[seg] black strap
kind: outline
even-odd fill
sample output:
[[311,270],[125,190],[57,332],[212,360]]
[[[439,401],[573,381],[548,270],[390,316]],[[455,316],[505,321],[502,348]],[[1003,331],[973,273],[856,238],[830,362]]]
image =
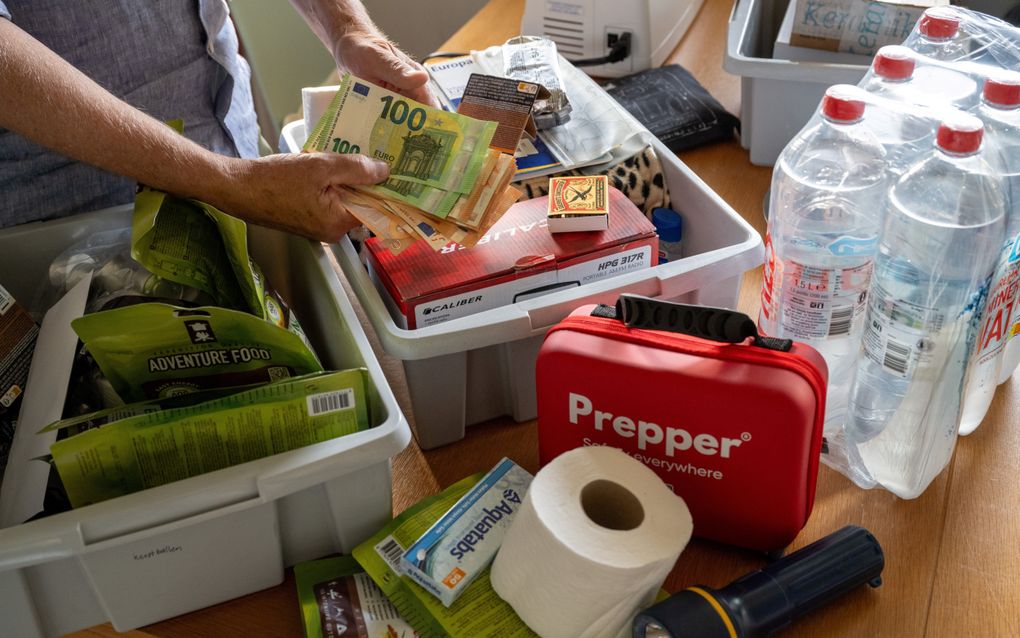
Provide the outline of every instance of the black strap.
[[792,340],[760,336],[754,322],[745,314],[731,310],[668,302],[631,294],[623,294],[618,298],[615,309],[601,304],[592,312],[592,316],[621,321],[629,327],[679,333],[725,343],[741,343],[751,336],[754,340],[754,345],[767,349],[786,352],[792,348]]
[[793,342],[791,339],[784,339],[765,336],[760,334],[755,336],[754,344],[757,346],[772,350],[787,352],[792,348]]

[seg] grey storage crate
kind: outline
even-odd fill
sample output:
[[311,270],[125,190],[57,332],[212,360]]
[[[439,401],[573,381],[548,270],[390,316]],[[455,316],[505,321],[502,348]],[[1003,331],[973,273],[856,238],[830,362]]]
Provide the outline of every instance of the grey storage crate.
[[736,0],[729,22],[727,47],[723,67],[730,73],[741,76],[741,145],[750,151],[750,160],[753,164],[767,166],[774,164],[783,148],[813,115],[827,87],[836,84],[857,84],[868,68],[864,65],[806,62],[772,59],[774,43],[787,8],[789,0]]
[[[459,440],[465,436],[465,426],[508,415],[520,423],[537,417],[535,367],[538,351],[548,330],[579,306],[594,303],[612,303],[625,292],[697,304],[732,308],[736,305],[743,273],[762,264],[764,251],[761,237],[742,217],[658,140],[652,143],[662,163],[664,176],[674,203],[685,217],[683,244],[687,258],[561,291],[412,331],[398,326],[348,238],[331,247],[386,352],[403,362],[420,448],[430,449]],[[284,127],[281,148],[299,149],[305,140],[304,124],[300,120]]]
[[[391,519],[391,458],[409,443],[412,435],[322,244],[252,226],[249,245],[269,280],[291,304],[322,361],[330,369],[365,367],[371,380],[367,393],[373,427],[367,430],[24,523],[0,529],[0,637],[48,638],[109,621],[121,632],[282,583],[285,566],[337,552],[347,553]],[[0,280],[17,299],[32,300],[54,258],[68,247],[97,232],[129,227],[132,207],[126,206],[49,222],[32,223],[0,231]],[[63,405],[63,389],[30,379],[24,396],[41,392]],[[21,492],[25,480],[8,466],[2,488]],[[37,429],[22,421],[17,436],[32,436]]]

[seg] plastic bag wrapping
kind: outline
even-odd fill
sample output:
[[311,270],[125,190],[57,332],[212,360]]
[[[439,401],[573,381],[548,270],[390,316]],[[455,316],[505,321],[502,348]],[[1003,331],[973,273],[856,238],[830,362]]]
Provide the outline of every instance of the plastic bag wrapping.
[[[839,87],[841,96],[863,102],[865,106],[862,123],[880,142],[885,152],[885,171],[890,174],[885,181],[890,184],[910,166],[933,148],[936,128],[943,119],[963,114],[961,110],[948,106],[921,106],[872,94],[859,87],[843,85]],[[845,420],[826,418],[826,445],[822,460],[865,488],[875,487],[875,481],[865,469],[855,446],[845,441],[844,430]],[[837,377],[833,370],[855,366],[865,325],[867,298],[858,300],[853,307],[846,333],[856,345],[843,356],[841,361],[833,361],[827,356],[831,378]],[[840,239],[831,246],[838,254],[855,255],[863,251],[871,257],[865,272],[870,279],[878,244],[878,236],[858,236],[859,232],[852,237]],[[830,385],[827,413],[846,415],[849,399],[849,388],[838,390]],[[820,105],[801,133],[817,129],[823,116]],[[770,210],[778,210],[785,195],[774,187],[770,194]],[[843,285],[860,276],[859,269],[850,268],[839,272]],[[794,146],[803,143],[801,134],[797,134],[779,160],[789,155]],[[801,163],[814,161],[810,156],[800,156]],[[774,234],[773,221],[770,216],[769,232]],[[777,266],[777,273],[786,270]],[[837,247],[838,242],[846,245]]]
[[[915,363],[906,389],[887,410],[890,416],[881,428],[868,432],[850,423],[827,424],[823,462],[864,488],[881,487],[908,499],[918,496],[948,464],[955,448],[969,382],[974,369],[978,337],[985,331],[982,316],[991,304],[989,293],[1006,287],[995,282],[1004,278],[994,263],[969,281],[968,301],[951,316],[943,317],[938,329],[925,331],[913,345],[925,344],[930,353],[925,365]],[[872,65],[860,84],[860,99],[865,102],[864,125],[878,137],[886,151],[886,164],[893,183],[905,184],[918,161],[932,151],[939,123],[959,116],[960,112],[978,113],[983,87],[988,79],[1014,84],[1020,81],[1020,31],[1001,20],[961,8],[939,8],[959,17],[958,52],[946,60],[898,47],[886,47],[882,50],[909,56],[914,65],[912,80],[894,91],[886,90]],[[998,183],[1003,190],[985,195],[989,207],[1004,205],[1007,217],[1015,206],[1007,177],[1011,172],[1010,147],[1004,139],[986,131],[981,150],[990,183]],[[953,264],[983,262],[999,252],[991,239],[980,250],[952,235],[937,241],[927,241],[928,261],[940,254],[943,273],[953,272]],[[885,268],[912,265],[911,246],[927,239],[908,237],[898,243],[893,256],[885,255]],[[851,406],[862,391],[861,362],[867,357],[866,326],[861,328],[861,347],[856,351],[858,375],[850,395]],[[946,285],[936,284],[927,291],[926,300],[933,304],[946,293]],[[932,202],[952,203],[953,197],[936,187],[927,194]],[[877,254],[868,303],[873,303],[876,279],[882,260]],[[904,45],[925,50],[917,28]],[[1003,250],[1008,250],[1016,230],[1004,234]],[[813,127],[821,116],[819,109],[805,127]],[[863,317],[866,325],[872,319],[870,312]]]
[[[619,162],[637,154],[652,141],[651,136],[640,123],[582,71],[560,57],[559,66],[565,92],[573,108],[569,122],[539,132],[539,136],[562,163],[565,169],[569,170],[604,157],[606,161]],[[472,51],[472,58],[484,74],[504,76],[504,46],[494,46],[482,51]]]
[[[956,6],[944,6],[925,11],[957,20],[959,24],[957,35],[953,39],[949,61],[960,61],[965,60],[996,67],[1020,71],[1020,29],[1003,20],[975,11]],[[924,50],[925,39],[921,32],[921,20],[917,21],[911,33],[904,42],[905,46],[917,51]]]
[[544,87],[550,94],[548,98],[540,98],[535,101],[532,114],[537,128],[543,130],[569,122],[572,109],[562,79],[556,45],[552,40],[540,37],[522,35],[509,40],[502,46],[503,64],[503,73],[505,77],[537,83]]
[[[210,297],[197,289],[159,277],[131,258],[131,229],[126,228],[92,234],[82,241],[71,246],[55,258],[48,271],[48,284],[42,293],[42,307],[48,308],[91,272],[92,276],[86,314],[138,300],[162,299],[184,307],[204,305],[212,302]],[[81,347],[74,358],[71,381],[63,412],[67,417],[124,404],[86,349]]]
[[184,306],[209,304],[213,301],[208,295],[194,288],[170,281],[154,274],[131,257],[131,228],[94,233],[85,240],[70,247],[58,256],[50,266],[48,279],[50,286],[45,294],[50,298],[44,307],[49,307],[91,272],[93,276],[86,312],[96,312],[122,296],[143,296],[174,300]]

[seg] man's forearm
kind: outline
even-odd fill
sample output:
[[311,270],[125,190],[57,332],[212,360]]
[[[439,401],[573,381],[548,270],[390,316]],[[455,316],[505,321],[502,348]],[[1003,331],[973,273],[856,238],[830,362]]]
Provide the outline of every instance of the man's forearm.
[[229,159],[211,152],[188,140],[165,125],[118,99],[9,21],[0,18],[0,125],[67,156],[134,179],[157,188],[214,202],[221,196],[230,172],[239,167]]

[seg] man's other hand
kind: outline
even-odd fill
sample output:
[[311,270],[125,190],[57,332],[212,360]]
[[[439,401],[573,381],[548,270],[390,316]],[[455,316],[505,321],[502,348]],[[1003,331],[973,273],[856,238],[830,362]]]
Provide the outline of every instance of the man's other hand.
[[382,35],[355,31],[341,36],[335,44],[334,55],[339,65],[358,77],[415,100],[436,107],[440,107],[427,85],[429,77],[427,71]]

